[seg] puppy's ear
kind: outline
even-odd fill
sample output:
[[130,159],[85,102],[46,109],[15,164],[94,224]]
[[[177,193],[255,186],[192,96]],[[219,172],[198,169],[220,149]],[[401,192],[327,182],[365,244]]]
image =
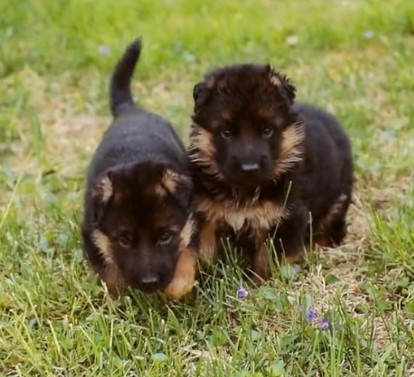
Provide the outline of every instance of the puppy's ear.
[[199,101],[200,97],[205,89],[205,84],[204,82],[200,82],[196,84],[195,84],[193,88],[193,98],[195,103],[197,103]]
[[177,173],[170,169],[165,169],[162,179],[162,183],[165,189],[176,199],[180,206],[186,209],[190,207],[192,196],[193,189],[192,180],[187,175]]
[[179,180],[177,186],[176,192],[173,194],[174,196],[183,208],[188,209],[190,208],[192,200],[193,186],[192,181],[190,177],[185,175],[179,175]]
[[113,174],[110,170],[103,175],[97,179],[90,192],[90,198],[92,206],[92,213],[94,221],[98,221],[102,215],[104,208],[114,194],[113,179]]
[[215,86],[215,82],[214,78],[210,76],[211,77],[206,77],[204,81],[197,83],[193,88],[193,90],[194,108],[196,112],[204,103],[209,95],[213,90]]
[[296,95],[296,89],[295,87],[286,76],[272,68],[269,64],[268,67],[268,78],[271,84],[275,87],[282,98],[290,105],[292,105]]
[[112,172],[109,171],[109,172],[98,178],[97,182],[94,185],[91,192],[92,197],[102,204],[106,204],[113,195],[113,191]]

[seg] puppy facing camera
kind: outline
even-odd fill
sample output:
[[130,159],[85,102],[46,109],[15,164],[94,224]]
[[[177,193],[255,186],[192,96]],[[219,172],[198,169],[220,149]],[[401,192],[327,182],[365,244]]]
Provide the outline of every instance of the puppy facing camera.
[[141,40],[136,40],[128,47],[116,66],[110,82],[110,106],[114,119],[104,135],[94,155],[88,171],[85,198],[85,209],[82,230],[83,245],[85,257],[94,270],[106,284],[111,296],[118,296],[127,288],[138,289],[146,293],[161,292],[169,299],[178,299],[190,292],[195,282],[196,268],[196,254],[191,241],[194,227],[191,210],[192,184],[185,148],[170,123],[159,116],[143,109],[134,103],[130,87],[134,70],[141,53]]
[[268,252],[265,245],[269,238],[280,259],[295,260],[313,240],[324,246],[333,246],[341,243],[346,233],[346,215],[351,199],[353,176],[351,147],[348,137],[336,119],[328,113],[309,105],[295,102],[295,88],[288,78],[268,65],[254,64],[241,64],[217,68],[206,75],[203,81],[193,86],[194,110],[189,149],[194,184],[195,210],[201,228],[197,238],[197,247],[202,258],[212,260],[216,254],[220,237],[230,237],[237,248],[243,250],[250,259],[250,269],[256,282],[267,279],[270,273]]

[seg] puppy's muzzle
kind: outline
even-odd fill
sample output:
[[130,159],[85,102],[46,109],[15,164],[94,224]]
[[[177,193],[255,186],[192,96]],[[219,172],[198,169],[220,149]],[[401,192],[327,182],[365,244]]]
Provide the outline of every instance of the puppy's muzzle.
[[139,280],[141,290],[148,293],[154,292],[159,288],[160,282],[159,277],[158,277],[154,275],[147,275],[149,276],[145,276]]

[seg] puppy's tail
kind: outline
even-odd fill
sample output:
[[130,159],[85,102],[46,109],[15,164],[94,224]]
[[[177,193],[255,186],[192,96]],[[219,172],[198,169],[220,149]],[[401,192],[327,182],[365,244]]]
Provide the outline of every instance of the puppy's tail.
[[142,43],[140,38],[134,41],[128,46],[120,60],[118,62],[113,72],[110,82],[110,86],[109,90],[110,94],[110,108],[113,116],[117,116],[122,109],[122,107],[129,107],[134,105],[131,89],[131,81],[135,68],[140,56],[142,48]]

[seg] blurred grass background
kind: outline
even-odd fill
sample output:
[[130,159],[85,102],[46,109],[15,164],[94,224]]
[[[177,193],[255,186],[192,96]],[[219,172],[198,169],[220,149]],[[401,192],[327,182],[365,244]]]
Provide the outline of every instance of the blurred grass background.
[[99,56],[97,46],[104,45],[110,47],[116,57],[133,36],[144,35],[147,46],[147,59],[143,65],[145,73],[149,68],[154,76],[165,70],[197,64],[219,64],[248,59],[270,60],[280,65],[306,58],[302,50],[300,55],[294,54],[286,43],[288,36],[296,35],[307,53],[315,49],[325,51],[363,48],[369,43],[364,36],[399,36],[412,34],[414,27],[412,16],[413,5],[410,1],[397,0],[386,2],[379,0],[366,1],[358,0],[325,2],[313,0],[305,2],[296,0],[289,2],[288,6],[269,1],[226,1],[209,3],[185,0],[159,2],[120,0],[112,6],[102,1],[73,0],[69,1],[33,1],[25,0],[11,6],[6,2],[2,2],[0,10],[2,17],[0,26],[3,31],[1,38],[2,74],[10,74],[29,64],[41,73],[55,75],[67,69],[79,78],[83,69],[92,68],[107,73],[112,67],[112,61]]

